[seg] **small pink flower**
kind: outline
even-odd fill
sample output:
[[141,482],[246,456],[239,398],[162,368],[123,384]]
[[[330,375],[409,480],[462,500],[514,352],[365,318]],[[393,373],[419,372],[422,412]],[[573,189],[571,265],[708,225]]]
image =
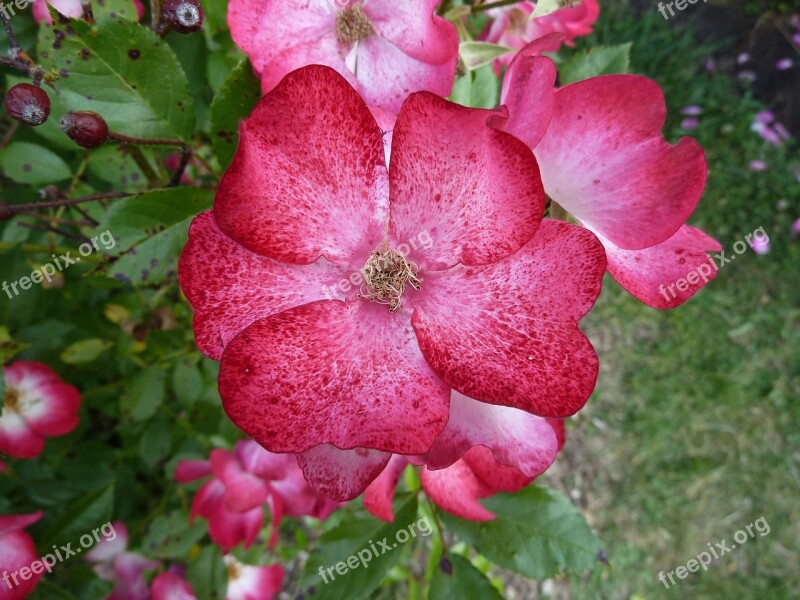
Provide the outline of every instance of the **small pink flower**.
[[681,114],[688,116],[700,116],[703,112],[703,107],[696,105],[690,105],[685,107],[681,110]]
[[[576,6],[563,8],[547,15],[531,19],[536,3],[525,1],[505,7],[488,10],[488,14],[492,19],[480,35],[480,40],[518,50],[524,47],[533,41],[553,33],[563,34],[550,40],[538,48],[538,52],[554,52],[558,50],[562,42],[572,47],[576,38],[591,34],[600,11],[597,0],[584,0]],[[514,54],[508,54],[497,59],[494,64],[497,73],[502,66],[507,66],[513,58]]]
[[19,458],[35,458],[44,450],[45,438],[64,435],[72,431],[79,422],[78,412],[80,404],[80,395],[76,388],[63,382],[50,367],[42,363],[18,361],[4,368],[6,383],[4,404],[0,416],[0,452]]
[[294,455],[270,453],[253,441],[238,441],[234,452],[218,449],[212,450],[209,461],[185,460],[178,463],[175,473],[176,480],[185,483],[212,475],[212,479],[206,482],[197,493],[192,504],[191,519],[201,516],[209,520],[209,533],[213,541],[227,551],[244,542],[244,548],[248,548],[254,541],[263,524],[263,504],[268,503],[272,516],[272,535],[269,546],[276,544],[280,522],[284,515],[295,517],[308,515],[325,520],[339,504],[320,496],[310,488],[305,480]]
[[226,593],[226,600],[271,600],[276,597],[281,590],[283,584],[284,570],[280,565],[260,566],[254,566],[241,563],[231,555],[227,555],[223,557],[227,568],[228,582]]
[[19,515],[0,515],[0,600],[21,600],[30,595],[37,586],[43,575],[34,573],[27,579],[21,578],[18,573],[20,569],[25,568],[29,569],[33,563],[40,560],[32,537],[23,529],[41,519],[42,513],[38,512],[33,514]]
[[715,72],[717,69],[717,63],[715,59],[713,58],[708,58],[705,64],[705,67],[707,71],[711,72]]
[[756,81],[757,77],[756,73],[750,70],[742,70],[737,75],[738,79],[744,81],[751,82]]
[[760,236],[756,235],[753,240],[752,247],[754,252],[760,255],[764,255],[769,253],[771,249],[769,238],[765,236]]
[[107,538],[100,542],[85,555],[86,560],[93,563],[93,569],[99,578],[105,581],[111,581],[116,585],[106,600],[150,600],[147,582],[143,575],[144,571],[158,568],[161,563],[149,560],[140,554],[126,551],[129,539],[127,528],[122,522],[117,521],[112,524],[114,538]]
[[681,128],[688,131],[695,129],[699,126],[699,120],[696,118],[687,118],[681,121]]
[[667,112],[662,91],[655,82],[641,76],[615,75],[592,78],[555,89],[556,69],[550,58],[531,56],[523,50],[506,73],[501,100],[511,113],[505,129],[533,148],[547,195],[596,235],[605,248],[609,272],[622,287],[645,304],[660,309],[676,308],[707,283],[702,280],[673,297],[665,297],[660,288],[681,278],[708,260],[706,252],[722,250],[720,244],[701,231],[684,224],[695,208],[706,184],[707,166],[703,150],[693,138],[683,138],[675,145],[668,144],[661,135]]
[[737,63],[740,65],[747,63],[750,59],[750,54],[745,52],[744,53],[740,53],[737,57]]
[[[566,417],[581,409],[595,385],[598,365],[594,350],[577,325],[596,300],[605,264],[602,248],[591,233],[569,224],[543,218],[544,198],[533,155],[525,145],[491,125],[505,118],[504,112],[462,107],[422,91],[407,98],[394,126],[388,167],[382,130],[356,91],[335,71],[318,65],[296,70],[262,100],[241,127],[240,147],[217,192],[214,209],[195,218],[179,266],[180,282],[195,311],[194,326],[198,347],[221,363],[219,382],[226,413],[241,429],[271,451],[296,453],[307,480],[332,499],[347,500],[357,496],[382,471],[392,454],[416,455],[428,452],[448,423],[453,389],[462,392],[480,407],[474,429],[494,430],[491,408],[500,405],[535,415]],[[333,300],[327,291],[332,285],[344,290],[342,300]],[[385,275],[404,283],[384,287]]]
[[151,600],[196,600],[196,596],[192,587],[182,576],[176,573],[168,571],[160,574],[153,580],[150,588]]
[[761,160],[752,160],[748,165],[748,170],[753,171],[759,172],[768,170],[769,166],[765,161]]
[[793,237],[799,235],[800,235],[800,218],[799,218],[792,224],[791,229],[792,238]]
[[784,71],[790,69],[794,65],[794,61],[790,58],[784,58],[777,61],[776,65],[776,69],[780,71]]
[[426,90],[446,98],[452,89],[458,55],[458,37],[454,24],[434,14],[440,0],[336,0],[231,0],[228,6],[228,22],[234,41],[248,56],[261,81],[263,94],[269,92],[291,71],[310,64],[320,64],[334,68],[357,88],[367,103],[397,113],[404,99],[412,92]]

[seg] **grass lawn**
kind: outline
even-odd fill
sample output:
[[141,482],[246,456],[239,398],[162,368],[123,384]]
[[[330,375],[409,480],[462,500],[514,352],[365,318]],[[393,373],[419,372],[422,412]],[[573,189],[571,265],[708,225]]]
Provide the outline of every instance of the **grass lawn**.
[[[665,132],[671,142],[688,133],[680,130],[680,108],[693,103],[705,109],[693,134],[707,150],[710,172],[706,193],[690,222],[718,239],[729,257],[735,243],[762,226],[771,239],[771,252],[761,256],[749,249],[720,270],[718,278],[684,306],[665,313],[641,305],[608,278],[599,307],[586,321],[586,329],[601,351],[601,372],[598,387],[587,408],[571,423],[565,452],[544,482],[564,488],[583,509],[604,544],[609,565],[599,564],[590,575],[557,582],[555,598],[798,598],[800,581],[800,283],[798,277],[800,238],[791,239],[790,224],[800,216],[800,183],[790,169],[800,167],[797,141],[783,149],[770,146],[750,129],[754,114],[764,107],[730,74],[711,74],[703,66],[712,50],[674,22],[665,22],[655,9],[635,17],[623,2],[605,6],[597,31],[589,44],[634,41],[633,72],[653,77],[664,88],[670,112]],[[660,571],[670,572],[722,540],[737,547],[713,562],[706,572],[691,573],[668,590],[657,578]],[[763,516],[771,531],[736,545],[733,535]],[[746,165],[756,158],[768,162],[768,171],[752,173]]]

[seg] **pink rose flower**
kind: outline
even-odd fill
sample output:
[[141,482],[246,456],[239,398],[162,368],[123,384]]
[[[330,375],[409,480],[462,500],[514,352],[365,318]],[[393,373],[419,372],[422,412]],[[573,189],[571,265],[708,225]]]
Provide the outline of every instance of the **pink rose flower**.
[[[230,555],[226,555],[224,559],[227,569],[228,581],[225,600],[271,600],[276,597],[281,590],[284,576],[284,570],[280,565],[260,566],[245,565]],[[192,587],[182,576],[174,572],[169,571],[156,576],[151,586],[151,600],[196,600],[196,596]]]
[[[394,126],[389,167],[382,130],[357,92],[336,71],[315,65],[294,72],[261,101],[242,126],[238,151],[218,190],[213,210],[196,217],[179,264],[180,283],[195,311],[194,330],[200,350],[221,362],[219,385],[226,413],[238,426],[271,452],[295,452],[309,482],[332,499],[355,498],[383,470],[392,454],[419,455],[429,451],[449,420],[453,389],[475,402],[482,419],[469,432],[503,442],[504,421],[491,419],[495,407],[509,407],[537,415],[560,418],[579,411],[593,390],[598,368],[596,353],[577,325],[598,296],[605,264],[602,247],[588,230],[543,218],[544,196],[533,155],[523,143],[486,123],[503,120],[504,112],[461,107],[422,91],[407,99]],[[342,293],[333,300],[329,287]]]
[[42,512],[23,515],[0,515],[0,600],[22,600],[31,594],[37,586],[43,574],[31,572],[31,576],[27,579],[20,577],[19,570],[25,568],[30,570],[33,563],[40,560],[32,537],[23,529],[41,518]]
[[79,422],[78,412],[80,404],[80,394],[76,388],[63,382],[50,367],[42,363],[18,361],[4,368],[6,387],[4,403],[0,417],[0,452],[13,457],[30,459],[36,457],[43,451],[46,437],[60,436],[71,432]]
[[667,143],[660,134],[667,114],[663,94],[656,83],[638,75],[615,75],[592,78],[555,89],[556,67],[549,58],[534,56],[539,48],[534,44],[522,51],[506,73],[501,101],[509,108],[510,116],[505,129],[523,140],[534,151],[547,195],[598,237],[606,251],[609,272],[622,287],[645,304],[662,310],[679,306],[717,275],[715,269],[682,291],[666,288],[708,262],[707,251],[721,251],[719,243],[703,232],[685,224],[695,208],[705,186],[707,170],[703,149],[692,138],[683,138],[674,146]]
[[111,581],[116,585],[106,600],[149,600],[148,584],[143,575],[144,570],[153,570],[160,566],[159,562],[149,560],[141,554],[127,551],[129,536],[126,526],[121,521],[117,521],[112,524],[115,537],[106,539],[100,542],[85,555],[86,560],[93,563],[93,569],[99,578],[105,581]]
[[238,441],[234,452],[218,449],[212,450],[209,461],[185,460],[178,463],[175,474],[177,481],[186,483],[213,475],[198,491],[192,503],[191,519],[201,516],[209,520],[209,533],[213,541],[227,551],[243,542],[247,549],[254,541],[263,524],[263,504],[268,503],[272,518],[272,533],[270,548],[276,543],[280,523],[284,515],[295,517],[308,516],[325,519],[337,508],[338,504],[320,496],[307,484],[297,463],[296,456],[289,454],[273,454],[265,450],[254,441]]
[[368,103],[397,113],[404,99],[412,92],[426,90],[441,96],[448,96],[452,89],[458,54],[458,35],[453,24],[434,14],[440,0],[270,0],[231,0],[228,6],[228,21],[234,41],[248,56],[261,81],[263,93],[269,92],[291,71],[310,64],[320,64],[334,68],[356,87]]
[[[553,33],[562,35],[549,37],[547,42],[539,48],[539,52],[556,52],[560,47],[562,42],[572,47],[576,38],[591,34],[600,11],[597,0],[582,0],[577,6],[563,8],[549,14],[532,19],[530,18],[536,7],[536,3],[525,1],[508,6],[489,10],[487,14],[493,18],[479,36],[480,40],[518,50],[523,48],[531,42]],[[502,66],[508,66],[515,55],[511,53],[498,58],[493,64],[498,75]]]

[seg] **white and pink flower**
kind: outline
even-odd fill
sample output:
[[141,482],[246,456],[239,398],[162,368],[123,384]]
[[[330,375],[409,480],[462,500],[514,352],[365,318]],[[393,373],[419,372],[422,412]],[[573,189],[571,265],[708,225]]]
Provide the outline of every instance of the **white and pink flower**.
[[48,366],[42,363],[23,361],[18,361],[4,368],[6,387],[4,402],[0,416],[0,452],[13,457],[30,459],[36,457],[43,451],[46,437],[60,436],[71,432],[79,422],[78,412],[80,405],[80,394],[76,388],[67,384]]
[[[24,529],[39,520],[43,516],[41,512],[22,515],[0,515],[0,600],[22,600],[31,594],[43,576],[43,572],[36,573],[31,567],[39,558],[33,539]],[[27,578],[20,577],[20,569],[28,569]]]

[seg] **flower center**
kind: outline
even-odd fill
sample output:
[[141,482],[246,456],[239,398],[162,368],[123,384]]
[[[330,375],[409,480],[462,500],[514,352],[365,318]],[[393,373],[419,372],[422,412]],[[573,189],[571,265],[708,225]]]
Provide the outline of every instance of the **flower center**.
[[19,413],[20,411],[19,393],[14,389],[8,388],[5,393],[4,408],[10,411]]
[[401,305],[400,299],[408,284],[419,291],[422,281],[417,275],[418,269],[415,264],[406,260],[400,253],[390,248],[384,242],[380,249],[372,251],[369,258],[361,271],[364,278],[364,283],[358,297],[368,298],[372,302],[388,305],[390,312],[395,312]]
[[350,44],[365,40],[374,32],[374,28],[369,19],[363,11],[360,5],[357,4],[341,10],[336,13],[335,22],[335,30],[336,36],[339,42],[345,44]]

